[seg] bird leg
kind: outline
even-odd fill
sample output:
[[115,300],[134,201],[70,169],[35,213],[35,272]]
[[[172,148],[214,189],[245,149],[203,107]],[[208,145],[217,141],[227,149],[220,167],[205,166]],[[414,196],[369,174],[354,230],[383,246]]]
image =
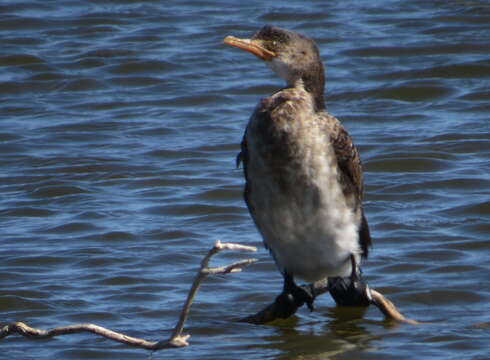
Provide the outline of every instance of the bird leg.
[[277,297],[276,302],[284,308],[293,308],[297,309],[306,303],[311,312],[314,310],[314,305],[313,303],[315,298],[312,292],[311,286],[306,285],[302,286],[298,286],[295,282],[293,276],[285,272],[284,275],[284,285],[282,293]]
[[368,306],[373,303],[371,293],[367,283],[364,282],[362,278],[361,270],[356,261],[355,257],[352,253],[350,256],[350,260],[352,268],[351,275],[348,277],[333,277],[328,279],[329,291],[338,306]]
[[[328,278],[328,290],[338,306],[355,306],[366,307],[373,303],[373,299],[369,288],[362,278],[361,268],[357,263],[355,256],[352,253],[346,261],[350,261],[351,265],[351,274],[347,277],[338,277]],[[314,301],[317,294],[314,293],[312,285],[308,285],[298,286],[295,282],[293,276],[285,272],[284,275],[284,287],[282,293],[277,297],[275,302],[282,317],[287,317],[293,314],[300,307],[306,303],[311,312],[314,310]]]

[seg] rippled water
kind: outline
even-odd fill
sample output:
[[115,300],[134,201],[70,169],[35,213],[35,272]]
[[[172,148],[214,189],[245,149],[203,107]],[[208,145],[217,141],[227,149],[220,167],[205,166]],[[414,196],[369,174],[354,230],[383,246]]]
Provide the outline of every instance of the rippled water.
[[[245,124],[258,99],[282,85],[257,59],[221,44],[226,35],[248,36],[266,23],[301,31],[317,40],[327,67],[327,107],[343,121],[360,149],[365,166],[367,197],[365,207],[376,245],[363,268],[370,285],[386,294],[410,317],[432,323],[419,326],[392,326],[373,307],[363,314],[353,309],[337,309],[328,294],[318,300],[318,310],[311,314],[302,309],[296,317],[272,326],[258,326],[236,323],[235,319],[256,311],[274,298],[281,288],[281,279],[265,249],[259,252],[260,262],[240,274],[208,279],[199,294],[186,328],[192,335],[190,348],[158,352],[152,358],[219,359],[487,359],[490,352],[490,269],[488,264],[490,223],[490,89],[490,6],[488,1],[292,1],[279,5],[257,1],[229,3],[223,0],[176,2],[134,1],[2,1],[0,5],[0,229],[0,323],[21,320],[42,328],[88,321],[155,341],[168,335],[202,255],[217,239],[261,246],[261,241],[241,200],[242,174],[233,164]],[[15,336],[0,340],[0,357],[16,359],[147,359],[148,353],[84,333],[40,342]],[[239,254],[226,254],[215,260],[220,263],[243,257]]]

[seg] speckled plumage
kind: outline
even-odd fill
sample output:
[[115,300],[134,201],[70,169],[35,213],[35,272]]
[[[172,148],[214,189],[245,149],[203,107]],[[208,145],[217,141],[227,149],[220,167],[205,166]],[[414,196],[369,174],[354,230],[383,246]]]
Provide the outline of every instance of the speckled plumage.
[[370,239],[360,235],[367,231],[361,208],[362,186],[362,175],[358,154],[348,134],[337,119],[324,111],[314,112],[311,95],[301,87],[283,89],[260,102],[250,120],[243,140],[241,156],[243,160],[246,181],[245,190],[245,200],[257,227],[263,236],[265,245],[271,252],[280,269],[309,281],[315,281],[328,276],[348,276],[351,271],[350,254],[354,254],[357,259],[362,252],[366,254]]

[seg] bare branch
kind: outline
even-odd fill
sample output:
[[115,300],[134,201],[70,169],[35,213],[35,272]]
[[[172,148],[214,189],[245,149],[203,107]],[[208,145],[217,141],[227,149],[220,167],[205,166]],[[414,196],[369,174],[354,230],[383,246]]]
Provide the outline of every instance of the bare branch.
[[259,260],[258,259],[252,258],[251,258],[247,259],[236,262],[229,265],[220,267],[206,268],[202,270],[203,273],[210,274],[227,274],[233,272],[241,272],[242,268],[251,264]]
[[189,346],[187,340],[191,335],[182,335],[184,324],[187,319],[192,303],[204,278],[208,275],[215,274],[226,274],[240,271],[244,267],[257,261],[257,259],[248,259],[236,262],[226,266],[211,268],[208,267],[209,261],[214,255],[223,250],[257,251],[255,247],[232,243],[222,243],[218,241],[202,260],[200,268],[195,278],[181,312],[178,322],[169,339],[156,342],[133,337],[93,324],[76,324],[44,330],[31,327],[22,322],[16,322],[3,326],[0,330],[0,339],[1,339],[13,334],[19,334],[29,338],[42,339],[52,338],[56,336],[84,332],[90,332],[127,345],[134,346],[153,351],[168,348],[175,348]]
[[186,342],[179,339],[173,339],[162,342],[154,342],[125,335],[94,324],[75,324],[62,327],[59,327],[48,330],[44,330],[33,328],[22,322],[15,322],[3,327],[0,331],[0,339],[9,335],[16,333],[30,338],[45,339],[61,335],[65,335],[83,332],[90,332],[127,345],[134,346],[150,350],[156,350],[166,348],[188,346]]
[[[177,323],[169,339],[156,342],[133,337],[93,324],[76,324],[45,330],[33,328],[22,322],[15,322],[0,328],[0,339],[13,334],[19,334],[29,338],[45,339],[57,336],[83,332],[90,332],[124,344],[154,351],[162,349],[184,347],[190,345],[187,341],[190,335],[182,335],[184,326],[194,299],[204,278],[209,275],[224,274],[241,271],[244,267],[257,261],[257,259],[245,259],[222,267],[209,267],[209,263],[212,257],[223,250],[256,251],[257,248],[233,243],[222,243],[218,241],[208,252],[202,261],[182,309]],[[294,314],[299,307],[291,303],[283,304],[278,296],[274,302],[255,314],[242,319],[241,321],[256,324],[263,324],[279,318],[286,318]],[[419,322],[407,318],[400,313],[394,304],[377,291],[371,289],[372,303],[379,308],[386,318],[409,324],[419,324]],[[308,287],[315,297],[328,291],[328,280],[321,280]]]
[[221,250],[225,249],[230,250],[238,250],[243,251],[256,252],[257,248],[253,246],[249,246],[236,243],[222,243],[218,240],[215,245],[214,248]]

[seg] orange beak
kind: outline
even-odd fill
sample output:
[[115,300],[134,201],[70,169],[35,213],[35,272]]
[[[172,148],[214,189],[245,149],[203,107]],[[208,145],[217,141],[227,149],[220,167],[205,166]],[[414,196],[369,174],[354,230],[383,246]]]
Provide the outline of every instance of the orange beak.
[[253,54],[263,60],[268,61],[272,60],[277,54],[267,49],[263,47],[260,41],[256,40],[247,39],[243,39],[237,38],[233,36],[228,36],[224,39],[224,43],[244,50]]

